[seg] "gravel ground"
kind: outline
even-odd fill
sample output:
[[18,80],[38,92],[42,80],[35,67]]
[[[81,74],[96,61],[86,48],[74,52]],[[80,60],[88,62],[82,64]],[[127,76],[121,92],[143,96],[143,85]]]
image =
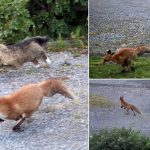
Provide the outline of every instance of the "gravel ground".
[[89,29],[90,33],[90,53],[93,52],[102,52],[108,49],[115,50],[122,47],[132,46],[136,46],[140,44],[140,43],[145,44],[149,44],[150,42],[150,29],[149,31],[150,25],[150,1],[148,0],[116,0],[90,0],[89,3],[89,9],[90,25]]
[[[88,76],[87,55],[82,55],[79,57],[74,58],[71,53],[63,52],[65,53],[54,53],[48,54],[52,61],[50,68],[45,67],[43,62],[40,62],[41,67],[37,68],[32,64],[28,63],[24,65],[21,69],[17,70],[10,71],[6,73],[0,73],[0,88],[1,95],[5,95],[17,89],[25,84],[31,83],[35,83],[46,79],[50,77],[64,76],[68,76],[69,80],[64,81],[78,98],[73,101],[58,94],[52,97],[48,98],[45,97],[38,111],[34,113],[32,117],[23,125],[24,131],[20,133],[16,133],[11,130],[14,125],[15,125],[15,121],[6,121],[0,124],[0,134],[1,132],[0,141],[0,150],[15,150],[13,149],[22,150],[60,150],[88,150],[88,107],[87,103],[88,83]],[[65,59],[72,64],[69,66],[62,66]]]
[[[90,83],[90,94],[94,94],[105,97],[112,102],[113,102],[114,105],[110,107],[106,108],[95,107],[90,107],[90,134],[96,133],[97,132],[101,129],[105,128],[109,129],[115,127],[119,128],[123,127],[127,128],[131,128],[137,131],[141,131],[144,135],[150,136],[150,107],[150,99],[149,95],[150,91],[150,80],[98,80],[91,80]],[[144,114],[143,115],[137,114],[135,117],[131,111],[130,111],[128,115],[126,113],[123,109],[120,108],[119,98],[120,96],[124,96],[131,104],[133,104],[139,108]]]

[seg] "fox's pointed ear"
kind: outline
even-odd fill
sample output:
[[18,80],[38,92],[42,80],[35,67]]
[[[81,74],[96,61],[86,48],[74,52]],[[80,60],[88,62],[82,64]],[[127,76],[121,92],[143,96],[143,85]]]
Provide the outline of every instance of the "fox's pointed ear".
[[107,50],[107,54],[111,54],[111,50]]

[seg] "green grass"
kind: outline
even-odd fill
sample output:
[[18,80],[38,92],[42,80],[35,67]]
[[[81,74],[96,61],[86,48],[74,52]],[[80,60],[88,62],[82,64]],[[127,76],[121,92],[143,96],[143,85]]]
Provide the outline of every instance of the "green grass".
[[89,102],[90,106],[104,107],[109,107],[115,104],[113,104],[113,103],[104,97],[91,94],[90,94],[89,98]]
[[[86,45],[85,45],[83,41],[79,39],[73,39],[67,40],[59,39],[55,41],[53,41],[48,43],[47,48],[48,51],[55,52],[60,52],[69,50],[75,48],[84,49],[88,46]],[[78,51],[79,53],[81,52],[79,51]]]
[[90,62],[90,69],[89,74],[90,78],[150,78],[150,57],[139,57],[135,60],[133,60],[135,71],[135,72],[132,71],[124,73],[120,72],[123,70],[123,67],[114,63],[108,63],[104,65],[102,64],[103,60],[102,57],[98,56],[91,56],[89,60]]
[[65,41],[62,39],[58,39],[57,41],[49,42],[47,48],[49,51],[58,52],[67,50],[69,47],[69,43]]

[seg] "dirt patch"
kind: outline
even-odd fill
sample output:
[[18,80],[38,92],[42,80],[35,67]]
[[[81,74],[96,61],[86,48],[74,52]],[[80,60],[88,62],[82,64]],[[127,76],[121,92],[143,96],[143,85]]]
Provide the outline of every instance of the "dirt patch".
[[112,103],[112,102],[105,97],[94,95],[91,94],[89,100],[90,107],[95,107],[93,106],[98,107],[110,107],[115,104]]

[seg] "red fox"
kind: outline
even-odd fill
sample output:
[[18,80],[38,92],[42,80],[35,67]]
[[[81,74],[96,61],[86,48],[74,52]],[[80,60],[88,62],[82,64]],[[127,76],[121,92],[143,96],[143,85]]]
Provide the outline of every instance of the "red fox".
[[22,131],[22,129],[20,127],[20,126],[25,120],[25,119],[30,117],[38,108],[41,103],[44,96],[50,97],[57,93],[61,94],[62,95],[71,99],[75,99],[73,95],[65,85],[58,79],[54,78],[52,79],[46,80],[36,84],[29,84],[22,87],[18,90],[8,95],[0,97],[0,122],[2,122],[6,120],[7,119],[18,121],[16,125],[13,127],[13,131]]
[[[135,117],[135,113],[136,111],[137,113],[142,114],[144,114],[142,112],[138,110],[138,108],[133,105],[132,105],[125,101],[124,97],[122,96],[120,96],[121,108],[122,108],[126,109],[127,113],[130,109],[133,111]],[[134,111],[135,111],[135,112],[134,112]]]
[[121,72],[125,72],[130,70],[135,71],[135,70],[132,65],[131,62],[134,59],[138,56],[143,55],[145,53],[150,53],[150,47],[146,46],[139,46],[141,47],[133,48],[123,48],[118,51],[114,53],[111,52],[111,50],[108,50],[103,59],[103,64],[105,64],[107,62],[112,61],[118,64],[122,65],[122,67],[127,67]]

